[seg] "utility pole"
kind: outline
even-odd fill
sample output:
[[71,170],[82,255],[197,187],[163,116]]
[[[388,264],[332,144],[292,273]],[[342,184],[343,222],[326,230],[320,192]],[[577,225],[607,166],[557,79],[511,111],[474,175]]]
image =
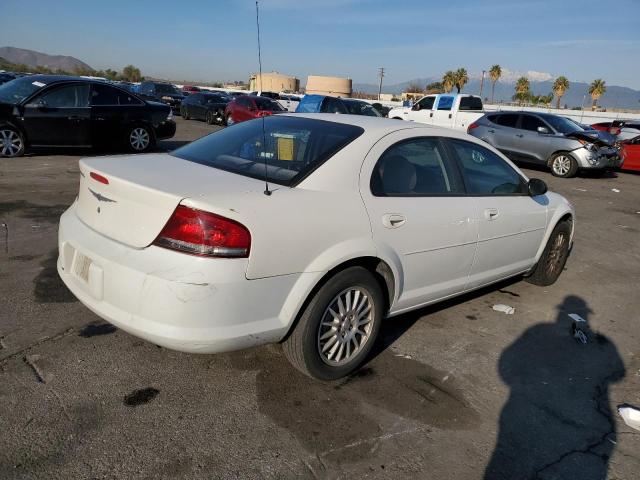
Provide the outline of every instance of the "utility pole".
[[481,84],[480,87],[480,95],[479,93],[480,98],[482,98],[483,86],[484,82],[484,78],[486,71],[484,70],[482,70]]
[[379,75],[380,79],[379,88],[378,100],[380,101],[382,86],[383,79],[384,75],[384,67],[380,67],[379,70]]

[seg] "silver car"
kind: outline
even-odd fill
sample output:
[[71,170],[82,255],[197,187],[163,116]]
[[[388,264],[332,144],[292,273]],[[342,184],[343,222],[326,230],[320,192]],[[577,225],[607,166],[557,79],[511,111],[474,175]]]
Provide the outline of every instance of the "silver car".
[[575,123],[563,117],[551,114],[523,112],[496,112],[486,114],[468,127],[468,133],[487,142],[515,161],[528,162],[547,165],[555,176],[568,178],[576,175],[579,169],[597,170],[601,171],[619,167],[622,161],[617,147],[599,137],[594,133],[583,129]]

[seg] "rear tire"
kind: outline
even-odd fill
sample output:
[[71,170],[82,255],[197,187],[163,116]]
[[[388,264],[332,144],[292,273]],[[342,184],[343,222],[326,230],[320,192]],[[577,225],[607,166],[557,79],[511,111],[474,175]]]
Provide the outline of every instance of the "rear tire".
[[23,135],[16,128],[9,126],[0,126],[0,157],[11,158],[22,156],[25,151],[25,141]]
[[554,176],[562,178],[570,178],[575,176],[578,170],[578,164],[571,154],[564,152],[560,152],[555,154],[550,158],[549,163],[551,170],[551,172]]
[[384,299],[382,290],[378,282],[369,271],[361,267],[350,267],[334,275],[313,296],[301,315],[299,321],[289,336],[283,343],[283,352],[293,366],[306,375],[319,380],[335,380],[350,374],[360,366],[367,357],[377,338],[384,313]]
[[530,275],[524,279],[529,283],[541,286],[548,286],[555,283],[563,270],[567,260],[569,252],[571,231],[571,224],[567,221],[561,221],[556,226],[551,234],[539,261],[533,269]]
[[128,129],[126,138],[128,150],[137,153],[144,153],[149,151],[155,144],[155,139],[151,130],[146,126],[140,124]]
[[189,120],[190,116],[189,118],[188,112],[186,108],[182,107],[180,111],[180,113],[183,119],[185,120]]
[[233,119],[231,114],[228,114],[225,118],[225,124],[226,126],[230,126],[234,124],[235,123]]
[[214,123],[214,116],[212,111],[207,111],[206,114],[205,119],[207,124],[209,125],[213,125]]

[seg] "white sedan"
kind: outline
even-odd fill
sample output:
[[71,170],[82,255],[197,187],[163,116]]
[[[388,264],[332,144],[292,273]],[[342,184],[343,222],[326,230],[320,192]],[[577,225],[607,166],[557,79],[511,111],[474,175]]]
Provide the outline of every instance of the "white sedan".
[[324,114],[285,114],[244,122],[209,135],[168,154],[102,157],[80,160],[80,194],[60,220],[58,272],[67,286],[89,309],[121,329],[159,345],[186,352],[215,353],[280,341],[292,365],[312,377],[327,380],[348,375],[365,360],[377,337],[382,320],[516,275],[525,275],[530,282],[546,286],[556,281],[564,266],[573,238],[574,211],[567,199],[548,191],[543,181],[528,178],[495,149],[465,133],[373,117]]

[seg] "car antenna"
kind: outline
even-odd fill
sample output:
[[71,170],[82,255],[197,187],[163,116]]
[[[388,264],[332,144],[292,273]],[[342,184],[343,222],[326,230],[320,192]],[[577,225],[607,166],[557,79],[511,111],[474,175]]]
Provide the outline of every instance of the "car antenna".
[[[262,118],[263,148],[264,161],[265,189],[263,193],[268,196],[270,196],[272,192],[270,191],[268,181],[268,169],[266,151],[266,140],[265,123],[265,118],[263,115]],[[258,0],[256,0],[256,14],[257,36],[258,53],[259,73],[259,84],[260,86],[259,91],[262,92],[262,77],[261,54],[260,38],[259,17],[259,11]]]

